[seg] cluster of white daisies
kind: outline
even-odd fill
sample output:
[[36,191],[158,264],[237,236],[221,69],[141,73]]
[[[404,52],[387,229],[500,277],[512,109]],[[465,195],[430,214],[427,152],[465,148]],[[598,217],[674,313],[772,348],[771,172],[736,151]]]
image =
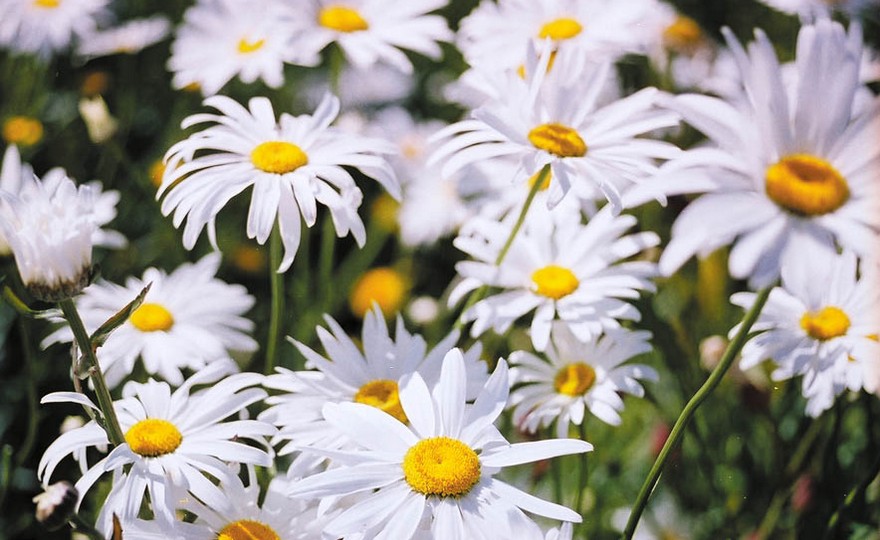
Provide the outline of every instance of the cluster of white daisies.
[[[631,301],[654,289],[653,278],[674,274],[688,260],[730,245],[729,273],[755,289],[775,286],[743,352],[743,368],[771,358],[776,380],[801,376],[809,415],[818,416],[845,390],[880,391],[880,145],[880,100],[865,86],[874,72],[855,17],[847,29],[823,15],[824,2],[774,2],[813,18],[798,34],[796,62],[781,66],[771,43],[760,30],[747,49],[728,31],[725,48],[702,33],[698,25],[657,0],[486,0],[462,21],[457,35],[436,12],[445,0],[316,2],[197,0],[177,27],[168,62],[175,88],[198,85],[211,111],[189,116],[182,126],[201,128],[169,149],[158,199],[191,250],[204,230],[216,248],[216,217],[229,201],[251,187],[246,232],[261,245],[276,231],[285,249],[278,273],[295,265],[303,226],[315,225],[320,205],[328,208],[337,234],[364,243],[362,176],[374,179],[401,204],[398,215],[405,244],[431,244],[455,232],[454,245],[465,254],[447,299],[475,338],[525,323],[533,346],[496,361],[490,375],[479,344],[461,351],[457,329],[431,349],[398,318],[393,338],[378,308],[366,314],[359,347],[330,316],[317,332],[326,355],[293,341],[306,360],[306,370],[240,374],[230,356],[257,350],[246,314],[255,301],[242,286],[219,281],[217,253],[168,273],[154,267],[120,285],[101,280],[88,287],[92,246],[122,246],[126,239],[102,228],[113,219],[119,194],[94,183],[78,186],[58,169],[38,179],[10,145],[0,175],[0,227],[26,286],[39,300],[73,299],[91,333],[151,284],[143,302],[96,352],[108,385],[122,396],[114,404],[125,442],[115,446],[96,420],[62,434],[44,453],[38,475],[48,485],[59,462],[71,454],[83,470],[76,487],[83,498],[97,481],[112,476],[112,488],[100,507],[97,528],[108,533],[115,514],[128,538],[346,538],[564,538],[581,515],[500,480],[502,468],[591,450],[591,444],[568,435],[589,413],[610,424],[621,423],[622,394],[644,395],[641,382],[657,380],[654,369],[627,361],[651,350],[650,333],[631,329],[641,316]],[[345,113],[361,121],[339,122],[340,98],[325,93],[312,114],[276,113],[267,97],[254,97],[245,105],[218,93],[233,78],[281,87],[286,63],[314,67],[329,44],[340,47],[352,70],[340,80],[341,91],[389,66],[405,77],[414,69],[406,51],[439,59],[445,42],[458,46],[470,68],[442,92],[470,112],[458,123],[418,122],[400,108]],[[165,38],[171,24],[162,18],[113,26],[107,0],[1,0],[0,46],[44,56],[75,45],[80,56],[134,51]],[[627,54],[644,54],[680,88],[714,94],[669,94],[650,87],[624,96],[614,63]],[[672,226],[672,238],[655,263],[660,238],[624,211],[681,194],[697,195]],[[532,433],[554,425],[559,438],[512,444],[494,423],[507,408],[519,429]],[[705,135],[705,143],[684,150],[665,140],[683,121]],[[99,409],[83,392],[55,392],[44,403],[67,401]],[[374,103],[396,93],[373,80],[365,91]],[[62,324],[43,344],[73,341],[73,332]],[[529,514],[566,522],[558,529],[542,531]],[[756,295],[743,291],[731,301],[749,309]],[[866,2],[835,2],[854,17]],[[138,364],[151,379],[142,383],[128,380]]]

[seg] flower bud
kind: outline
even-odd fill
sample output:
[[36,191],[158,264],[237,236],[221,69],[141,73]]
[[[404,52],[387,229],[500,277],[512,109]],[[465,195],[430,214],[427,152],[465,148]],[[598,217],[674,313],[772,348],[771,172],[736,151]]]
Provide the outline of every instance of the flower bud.
[[75,507],[79,498],[76,488],[70,482],[60,481],[47,487],[45,491],[32,499],[36,505],[36,519],[49,530],[55,530],[67,523],[74,513]]

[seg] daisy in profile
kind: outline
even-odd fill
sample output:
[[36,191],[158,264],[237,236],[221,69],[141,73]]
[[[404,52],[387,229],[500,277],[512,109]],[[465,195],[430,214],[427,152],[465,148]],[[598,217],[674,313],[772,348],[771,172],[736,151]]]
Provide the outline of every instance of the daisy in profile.
[[150,18],[131,20],[111,28],[98,30],[82,37],[77,47],[77,55],[91,58],[117,54],[133,54],[161,41],[168,35],[171,27],[170,21],[165,16],[155,16]]
[[[506,363],[502,359],[472,406],[465,403],[466,373],[461,352],[454,348],[444,358],[440,380],[432,391],[418,373],[404,379],[400,394],[402,409],[410,420],[409,425],[366,405],[355,403],[326,404],[324,408],[324,417],[349,437],[356,449],[332,452],[334,468],[291,484],[288,493],[297,498],[320,498],[362,493],[362,499],[346,509],[324,526],[325,535],[337,538],[351,534],[407,540],[413,537],[420,525],[430,528],[431,537],[444,539],[521,537],[520,531],[511,530],[512,522],[527,521],[523,511],[558,520],[581,522],[581,516],[568,508],[540,499],[496,478],[504,467],[590,451],[593,446],[582,440],[560,439],[510,444],[493,425],[505,406],[508,395],[508,375]],[[313,448],[320,455],[323,449]]]
[[[429,352],[424,338],[406,331],[401,318],[397,316],[394,339],[390,335],[382,312],[375,306],[365,317],[361,337],[363,351],[359,348],[338,323],[328,316],[324,318],[330,330],[317,327],[318,336],[329,358],[324,357],[300,342],[291,340],[306,359],[306,366],[313,370],[295,372],[279,368],[277,374],[267,377],[265,386],[286,392],[266,399],[270,407],[259,417],[279,427],[278,441],[288,441],[278,452],[283,455],[294,451],[304,445],[335,448],[345,444],[345,437],[331,424],[325,421],[321,411],[325,403],[355,402],[370,405],[403,422],[408,420],[400,405],[399,380],[418,371],[431,385],[439,379],[443,356],[457,343],[459,332],[453,331]],[[468,377],[467,396],[474,399],[487,378],[487,364],[479,359],[482,348],[477,343],[465,354],[465,364]]]
[[611,0],[503,0],[497,1],[483,0],[473,12],[461,21],[457,44],[468,62],[475,67],[493,67],[508,70],[515,70],[523,65],[528,44],[539,45],[547,42],[552,50],[574,50],[585,53],[595,60],[612,61],[628,52],[638,52],[644,49],[646,32],[634,32],[633,28],[643,28],[646,21],[658,7],[656,0],[630,0],[624,3]]
[[511,354],[511,385],[523,384],[512,393],[510,406],[514,408],[513,421],[519,428],[534,433],[556,421],[557,437],[568,437],[570,425],[582,425],[586,410],[608,424],[617,425],[621,423],[620,413],[625,405],[619,394],[625,393],[643,397],[645,392],[639,380],[657,381],[657,372],[648,366],[637,364],[621,365],[631,358],[651,351],[650,333],[642,331],[635,332],[622,329],[612,330],[589,342],[583,342],[576,338],[566,326],[557,326],[551,334],[551,343],[546,352],[546,360],[526,351],[518,351]]
[[[90,466],[84,462],[80,463],[84,473],[75,486],[82,497],[104,474],[113,473],[113,487],[102,506],[98,521],[100,530],[109,532],[111,516],[115,513],[122,519],[136,518],[148,493],[153,514],[168,522],[173,521],[182,489],[203,500],[209,500],[218,491],[210,476],[225,484],[231,481],[229,463],[269,466],[273,460],[265,450],[246,444],[245,439],[265,444],[265,438],[276,431],[271,425],[254,420],[226,420],[265,397],[265,391],[254,387],[262,382],[262,375],[250,373],[232,374],[236,368],[233,361],[228,360],[211,364],[188,379],[173,392],[167,383],[151,380],[146,383],[129,383],[123,391],[124,398],[114,403],[126,443],[113,448],[107,456]],[[39,463],[38,474],[45,485],[60,462],[71,453],[82,458],[89,447],[106,447],[109,443],[106,433],[94,420],[81,427],[65,432],[47,448]],[[42,403],[71,402],[96,408],[82,393],[56,392],[43,398]],[[202,385],[210,385],[200,391],[194,388]]]
[[[783,267],[816,268],[843,247],[863,256],[880,238],[880,149],[875,140],[880,124],[880,107],[875,96],[872,105],[854,116],[853,98],[859,88],[860,45],[836,22],[823,20],[801,29],[798,40],[796,67],[796,86],[787,89],[770,40],[759,30],[747,53],[729,32],[728,42],[741,71],[748,98],[738,108],[716,98],[685,94],[671,99],[669,105],[682,113],[685,120],[706,134],[713,145],[690,150],[679,159],[667,163],[655,183],[668,194],[705,192],[684,210],[672,227],[672,239],[660,259],[660,270],[668,276],[695,254],[703,256],[722,246],[733,244],[729,260],[730,274],[737,279],[747,279],[754,288],[774,283]],[[820,93],[814,83],[821,80],[829,80]]]
[[470,118],[438,131],[434,139],[442,142],[428,162],[442,164],[442,175],[449,176],[465,166],[482,161],[490,162],[503,157],[515,158],[521,172],[513,181],[524,181],[538,173],[544,165],[549,164],[551,171],[548,203],[555,206],[576,183],[586,183],[601,191],[618,212],[621,208],[621,189],[656,173],[656,159],[666,159],[678,155],[678,149],[668,143],[641,138],[646,132],[678,125],[678,115],[654,107],[656,89],[648,88],[604,106],[596,104],[611,70],[610,63],[592,64],[582,54],[561,52],[554,56],[552,69],[548,69],[551,56],[547,51],[538,59],[531,47],[525,70],[525,79],[515,73],[508,74],[500,100],[491,101],[473,111]]
[[186,219],[182,243],[191,250],[203,228],[207,226],[209,238],[216,248],[215,218],[228,201],[249,187],[253,187],[246,228],[248,237],[264,245],[277,221],[285,252],[278,272],[287,270],[294,260],[301,234],[301,218],[310,227],[316,222],[318,202],[329,208],[337,234],[341,237],[350,232],[361,247],[365,241],[365,228],[357,213],[363,196],[346,166],[357,168],[363,173],[378,180],[395,198],[399,198],[400,190],[392,169],[383,156],[395,150],[385,141],[345,133],[329,126],[339,113],[339,101],[327,93],[313,115],[292,116],[284,112],[277,121],[269,99],[262,97],[251,98],[248,110],[226,96],[215,96],[205,100],[205,105],[217,109],[221,114],[197,114],[184,119],[183,128],[206,123],[213,124],[171,147],[165,157],[167,167],[156,198],[162,198],[161,209],[164,215],[173,214],[173,223],[177,228]]
[[246,3],[233,0],[199,0],[185,12],[183,24],[179,27],[171,47],[168,69],[173,72],[172,85],[179,89],[196,84],[205,96],[215,95],[228,81],[237,76],[242,82],[249,84],[261,79],[268,87],[277,88],[284,83],[283,70],[286,61],[306,65],[315,65],[319,59],[315,56],[291,55],[298,50],[290,45],[298,25],[281,19],[280,2],[269,0],[254,0]]
[[413,69],[411,62],[402,50],[412,51],[436,60],[441,57],[442,51],[438,42],[451,42],[453,35],[442,15],[428,14],[446,6],[449,0],[410,0],[406,2],[390,2],[386,0],[349,0],[338,2],[334,0],[317,0],[290,4],[284,19],[301,26],[291,47],[307,57],[316,56],[331,43],[337,43],[350,63],[357,69],[364,70],[378,63],[388,64],[405,73],[411,73]]
[[651,291],[655,288],[649,279],[656,274],[656,265],[647,261],[622,261],[658,244],[660,239],[652,232],[625,234],[637,221],[630,215],[614,216],[609,207],[604,207],[585,225],[581,224],[580,212],[552,213],[547,209],[531,214],[514,241],[500,266],[494,263],[512,228],[512,218],[501,223],[475,218],[468,226],[469,235],[459,235],[454,244],[475,260],[457,262],[456,269],[463,279],[450,293],[449,301],[452,306],[473,290],[485,285],[499,289],[497,293],[482,299],[461,315],[464,321],[474,321],[470,334],[476,338],[490,328],[503,334],[520,318],[534,311],[530,327],[532,343],[541,352],[547,347],[553,320],[561,321],[583,342],[591,341],[602,331],[619,327],[619,320],[640,320],[638,309],[624,300],[638,298],[640,291]]
[[[742,351],[741,367],[745,370],[769,358],[778,366],[772,375],[774,380],[784,380],[803,374],[803,395],[808,398],[807,413],[816,416],[833,405],[834,399],[846,389],[857,391],[863,388],[873,393],[877,390],[873,376],[880,354],[877,332],[880,327],[880,290],[877,269],[863,263],[861,277],[857,278],[857,259],[848,252],[834,258],[830,265],[788,266],[782,268],[781,287],[774,288],[753,329],[762,332],[747,342]],[[730,298],[733,303],[747,309],[754,303],[755,293],[737,293]]]
[[45,58],[53,53],[66,51],[75,38],[93,33],[99,20],[108,16],[107,5],[110,0],[5,0],[0,5],[0,47],[23,53],[36,54]]
[[[147,373],[157,375],[176,386],[184,381],[182,369],[198,370],[213,361],[227,357],[232,352],[254,352],[258,344],[248,335],[254,324],[243,316],[255,302],[242,285],[228,284],[215,277],[220,264],[220,253],[213,253],[194,264],[184,264],[170,274],[155,268],[146,269],[141,279],[131,276],[123,286],[101,280],[89,287],[75,301],[89,333],[93,331],[128,304],[150,283],[150,289],[143,302],[119,328],[115,330],[96,352],[108,385],[116,386],[133,372],[136,361],[140,358]],[[46,338],[44,346],[54,343],[72,341],[73,335],[66,325]]]

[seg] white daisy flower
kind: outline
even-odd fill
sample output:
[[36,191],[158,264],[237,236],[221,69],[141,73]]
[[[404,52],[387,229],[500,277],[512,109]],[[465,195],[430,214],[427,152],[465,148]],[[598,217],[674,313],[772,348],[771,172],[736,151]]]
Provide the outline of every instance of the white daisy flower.
[[61,175],[46,182],[36,179],[24,184],[18,193],[0,192],[0,226],[15,258],[16,264],[23,283],[36,299],[53,302],[73,297],[88,284],[91,268],[93,237],[98,228],[92,215],[95,198],[94,192],[87,186],[76,186],[73,181],[65,176]]
[[5,0],[0,5],[0,47],[19,52],[29,53],[47,57],[52,53],[66,51],[73,39],[92,33],[95,29],[99,20],[108,16],[106,7],[110,0]]
[[168,61],[168,69],[174,73],[172,84],[176,89],[196,84],[205,96],[214,95],[228,82],[236,76],[248,85],[260,78],[268,87],[277,88],[284,83],[283,68],[286,61],[306,65],[315,65],[319,58],[292,54],[298,50],[290,45],[298,26],[282,19],[281,3],[270,0],[257,0],[246,2],[231,0],[200,0],[185,12],[183,24],[179,26],[171,46],[171,56]]
[[[330,329],[317,328],[318,337],[329,358],[325,358],[302,343],[290,340],[304,356],[311,371],[291,371],[278,367],[278,374],[267,377],[265,385],[288,393],[267,398],[270,407],[259,417],[281,428],[275,441],[289,441],[278,453],[282,455],[293,452],[303,445],[338,448],[345,444],[345,437],[331,424],[323,420],[322,409],[325,403],[355,402],[370,405],[404,422],[408,421],[400,405],[399,380],[417,371],[431,385],[439,379],[442,359],[458,340],[459,332],[453,331],[429,351],[423,338],[406,330],[401,317],[397,316],[394,339],[390,337],[384,316],[377,305],[365,315],[361,338],[363,352],[358,347],[335,320],[326,315],[325,320]],[[475,398],[488,376],[486,363],[479,359],[482,347],[477,343],[466,354],[466,369],[468,376],[467,397]],[[314,461],[312,456],[304,456],[301,461]]]
[[[269,466],[273,460],[265,451],[241,442],[248,438],[264,444],[264,437],[273,435],[275,430],[271,425],[255,420],[225,420],[264,398],[265,390],[251,387],[262,383],[262,375],[252,373],[230,374],[236,369],[233,360],[211,364],[188,379],[172,393],[167,383],[151,380],[144,384],[129,383],[124,390],[124,398],[114,403],[120,426],[125,436],[125,443],[116,447],[105,457],[91,466],[81,462],[84,473],[75,486],[82,497],[105,473],[113,473],[113,488],[102,506],[98,521],[101,531],[109,531],[111,515],[115,512],[122,519],[135,519],[147,492],[154,515],[173,522],[179,490],[187,489],[196,497],[210,498],[217,489],[210,476],[226,483],[230,473],[226,462]],[[81,427],[64,433],[47,448],[39,463],[38,474],[45,485],[60,461],[72,453],[85,457],[85,448],[104,447],[110,443],[105,431],[94,420]],[[56,392],[43,397],[42,403],[71,402],[96,408],[82,393]],[[203,390],[193,391],[196,385],[210,385]]]
[[875,0],[758,0],[763,3],[777,10],[790,14],[795,14],[800,15],[802,19],[810,20],[816,17],[827,17],[832,10],[846,13],[851,16],[857,15],[863,10],[872,5],[880,7],[880,3]]
[[493,424],[504,408],[508,395],[507,365],[502,359],[473,405],[465,404],[466,373],[461,352],[454,348],[444,359],[440,380],[432,392],[419,374],[415,373],[403,381],[400,392],[401,405],[410,421],[409,427],[372,407],[356,403],[327,404],[324,408],[325,418],[352,439],[359,449],[329,453],[338,467],[293,483],[288,494],[300,498],[319,498],[361,493],[364,498],[331,520],[324,529],[326,535],[336,537],[357,533],[373,538],[411,539],[423,520],[428,520],[432,537],[454,540],[468,538],[488,539],[520,537],[521,531],[511,531],[511,514],[522,516],[522,510],[553,519],[580,522],[581,517],[570,509],[537,498],[494,477],[503,467],[589,451],[593,446],[583,440],[565,439],[509,444]]
[[167,167],[157,197],[163,197],[161,208],[165,216],[174,212],[173,221],[177,228],[187,218],[183,236],[184,246],[191,250],[206,224],[209,238],[216,248],[215,218],[219,211],[230,199],[252,185],[253,189],[247,223],[247,235],[262,245],[266,242],[277,220],[285,252],[279,271],[286,271],[294,260],[301,234],[301,215],[309,228],[316,222],[318,202],[329,207],[337,233],[341,238],[350,232],[361,247],[365,241],[365,227],[356,212],[363,195],[345,166],[354,167],[379,181],[394,197],[399,198],[399,187],[391,167],[381,155],[393,153],[393,147],[384,141],[343,133],[329,126],[339,112],[339,101],[327,93],[313,115],[292,116],[284,112],[277,122],[269,99],[261,97],[251,98],[248,110],[226,96],[215,96],[205,100],[205,105],[215,108],[223,114],[199,114],[188,117],[182,124],[184,128],[207,122],[213,125],[172,146],[165,156]]
[[95,31],[82,37],[77,47],[77,54],[91,58],[117,54],[133,54],[161,41],[168,35],[171,27],[170,21],[165,16],[154,16],[149,18],[131,20],[114,27]]
[[[20,191],[22,185],[33,181],[34,175],[32,168],[27,163],[22,163],[18,149],[16,145],[10,145],[5,149],[2,165],[0,168],[0,192],[16,194]],[[0,255],[11,255],[11,249],[0,227]]]
[[[859,86],[858,76],[861,45],[848,38],[841,25],[826,20],[803,28],[799,34],[797,57],[798,86],[792,96],[788,96],[772,44],[759,30],[748,54],[728,32],[728,41],[742,73],[749,99],[740,110],[719,99],[686,94],[669,100],[688,122],[705,133],[716,146],[690,150],[680,159],[667,164],[656,183],[668,194],[708,192],[689,205],[673,224],[672,239],[659,261],[662,273],[669,275],[694,254],[704,256],[722,246],[733,243],[729,263],[731,275],[759,288],[775,281],[782,267],[812,268],[835,253],[838,245],[864,255],[880,234],[880,150],[874,138],[880,127],[880,102],[876,97],[871,107],[853,119],[853,98]],[[819,91],[814,82],[831,81]]]
[[456,123],[438,132],[434,140],[447,139],[432,156],[428,163],[442,163],[443,176],[449,176],[466,165],[507,156],[517,159],[522,171],[518,178],[525,179],[536,174],[546,163],[551,167],[550,204],[557,204],[575,183],[588,183],[598,188],[617,210],[621,209],[620,192],[623,187],[656,173],[656,159],[676,157],[679,149],[667,143],[637,137],[652,130],[675,126],[679,122],[676,114],[654,108],[656,89],[650,88],[597,108],[597,99],[604,88],[612,65],[587,63],[582,55],[559,52],[548,74],[550,56],[547,52],[539,59],[530,53],[527,63],[525,80],[515,73],[509,74],[502,97],[473,111],[471,119]]
[[[771,358],[778,367],[772,374],[775,381],[803,375],[803,393],[808,399],[807,412],[812,416],[817,416],[832,405],[835,397],[847,389],[855,391],[865,388],[872,392],[876,390],[871,375],[880,356],[880,343],[876,340],[880,326],[880,291],[876,271],[863,264],[861,279],[857,279],[857,259],[851,252],[834,258],[830,265],[788,266],[782,268],[782,286],[773,289],[752,330],[763,332],[747,342],[742,351],[741,368],[746,369]],[[754,303],[755,293],[737,293],[730,298],[733,303],[747,309]]]
[[[242,316],[254,305],[255,300],[242,285],[228,284],[215,277],[221,261],[218,252],[206,256],[194,264],[183,264],[170,274],[155,268],[146,269],[141,279],[130,277],[123,286],[102,280],[90,286],[75,301],[87,330],[91,333],[135,298],[150,283],[150,288],[142,305],[133,312],[127,321],[114,331],[96,353],[108,386],[115,387],[133,372],[136,361],[140,358],[147,373],[158,376],[176,386],[183,383],[183,369],[198,370],[213,361],[227,357],[232,352],[254,352],[258,344],[247,334],[254,329],[253,322]],[[43,344],[72,341],[73,335],[66,325],[47,337]]]
[[510,406],[514,408],[513,423],[531,433],[548,426],[555,420],[558,438],[568,436],[570,424],[581,425],[584,421],[584,415],[587,410],[607,424],[619,425],[624,404],[620,394],[627,393],[643,398],[644,392],[639,379],[655,381],[659,378],[654,368],[639,364],[620,365],[633,357],[651,351],[650,333],[643,331],[613,330],[590,342],[582,342],[563,325],[553,329],[551,343],[546,352],[546,360],[526,351],[518,351],[511,354],[511,385],[524,384],[512,392]]
[[521,317],[535,310],[531,325],[532,343],[539,352],[546,348],[553,320],[563,321],[581,341],[590,341],[604,330],[620,327],[618,320],[640,320],[637,308],[622,299],[637,299],[641,291],[654,291],[650,278],[656,273],[655,264],[645,261],[619,262],[659,243],[659,237],[652,231],[623,235],[637,220],[631,215],[614,216],[608,207],[602,209],[585,225],[581,225],[579,212],[554,213],[536,207],[514,240],[506,256],[499,266],[494,263],[513,226],[510,218],[501,223],[476,218],[468,226],[471,235],[457,237],[454,245],[476,260],[458,262],[455,268],[464,279],[450,293],[449,304],[453,305],[473,290],[485,285],[498,288],[499,292],[479,301],[462,315],[464,321],[475,321],[470,332],[475,338],[490,328],[503,334]]
[[486,0],[461,21],[457,44],[469,63],[474,66],[491,66],[502,69],[517,69],[523,65],[528,44],[538,45],[548,39],[552,49],[561,51],[569,49],[585,53],[593,59],[613,61],[627,52],[638,52],[644,49],[647,33],[632,30],[644,27],[646,20],[657,8],[655,0],[629,0],[625,2],[610,0],[501,0],[497,2]]
[[442,16],[427,14],[445,6],[449,0],[410,0],[406,2],[395,2],[387,0],[317,0],[308,2],[297,2],[289,6],[286,19],[301,26],[291,47],[307,56],[316,56],[328,45],[335,42],[342,50],[349,62],[356,68],[364,70],[379,62],[391,65],[406,73],[411,73],[413,69],[411,62],[401,49],[415,52],[436,60],[441,57],[442,51],[438,42],[451,42],[453,35]]

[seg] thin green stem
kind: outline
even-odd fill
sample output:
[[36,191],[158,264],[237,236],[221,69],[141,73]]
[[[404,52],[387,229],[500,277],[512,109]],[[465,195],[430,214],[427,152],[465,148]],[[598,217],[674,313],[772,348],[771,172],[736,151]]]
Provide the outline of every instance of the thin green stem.
[[719,384],[748,339],[750,330],[756,321],[768,299],[772,287],[768,287],[758,292],[754,303],[744,317],[739,329],[725,351],[720,361],[706,381],[685,406],[675,423],[664,445],[654,463],[639,493],[623,534],[624,539],[628,540],[632,538],[650,496],[672,451],[676,448],[682,437],[687,425],[699,407],[703,403]]
[[[70,299],[60,301],[59,305],[73,333],[74,337],[83,357],[88,362],[87,371],[92,379],[98,401],[104,420],[104,428],[111,443],[115,446],[125,443],[124,437],[117,418],[110,393],[100,367],[90,338],[80,317],[74,302]],[[74,372],[74,377],[78,376]]]
[[[507,239],[496,257],[494,264],[497,266],[503,262],[519,231],[524,223],[529,209],[535,197],[547,180],[550,174],[550,164],[548,163],[542,167],[533,183],[517,219]],[[455,330],[460,330],[464,325],[463,315],[486,295],[489,288],[487,285],[483,285],[471,293],[467,301],[461,311],[461,315],[457,320],[454,326]]]
[[282,244],[279,228],[276,224],[270,236],[270,262],[269,266],[271,294],[271,306],[269,328],[267,341],[264,373],[271,374],[274,370],[281,331],[285,297],[284,284],[284,274],[278,272],[282,257]]
[[39,417],[36,374],[34,367],[35,357],[28,329],[28,322],[22,317],[18,317],[19,334],[22,341],[22,350],[24,358],[24,372],[26,380],[26,388],[28,412],[28,422],[25,437],[18,450],[15,461],[17,466],[22,466],[31,453],[36,436],[39,422]]
[[74,527],[76,531],[88,537],[93,540],[104,540],[104,536],[93,526],[86,522],[77,512],[71,517],[70,522]]
[[836,510],[829,520],[826,529],[824,539],[830,539],[839,537],[837,530],[841,523],[842,516],[846,515],[857,500],[863,496],[868,487],[880,474],[880,455],[875,460],[871,468],[858,485],[849,491],[848,495]]
[[[582,516],[584,515],[583,502],[583,495],[587,487],[589,475],[589,467],[588,458],[589,452],[585,452],[580,454],[579,480],[577,486],[576,496],[574,510]],[[581,440],[587,442],[587,432],[586,427],[587,419],[584,417],[579,426],[579,435]],[[584,521],[579,525],[582,527],[586,526]],[[586,532],[584,532],[584,537],[586,538]]]
[[321,305],[329,305],[329,298],[333,292],[333,282],[331,275],[333,265],[336,242],[336,234],[331,215],[328,213],[325,217],[322,227],[317,280],[320,291],[320,297]]

